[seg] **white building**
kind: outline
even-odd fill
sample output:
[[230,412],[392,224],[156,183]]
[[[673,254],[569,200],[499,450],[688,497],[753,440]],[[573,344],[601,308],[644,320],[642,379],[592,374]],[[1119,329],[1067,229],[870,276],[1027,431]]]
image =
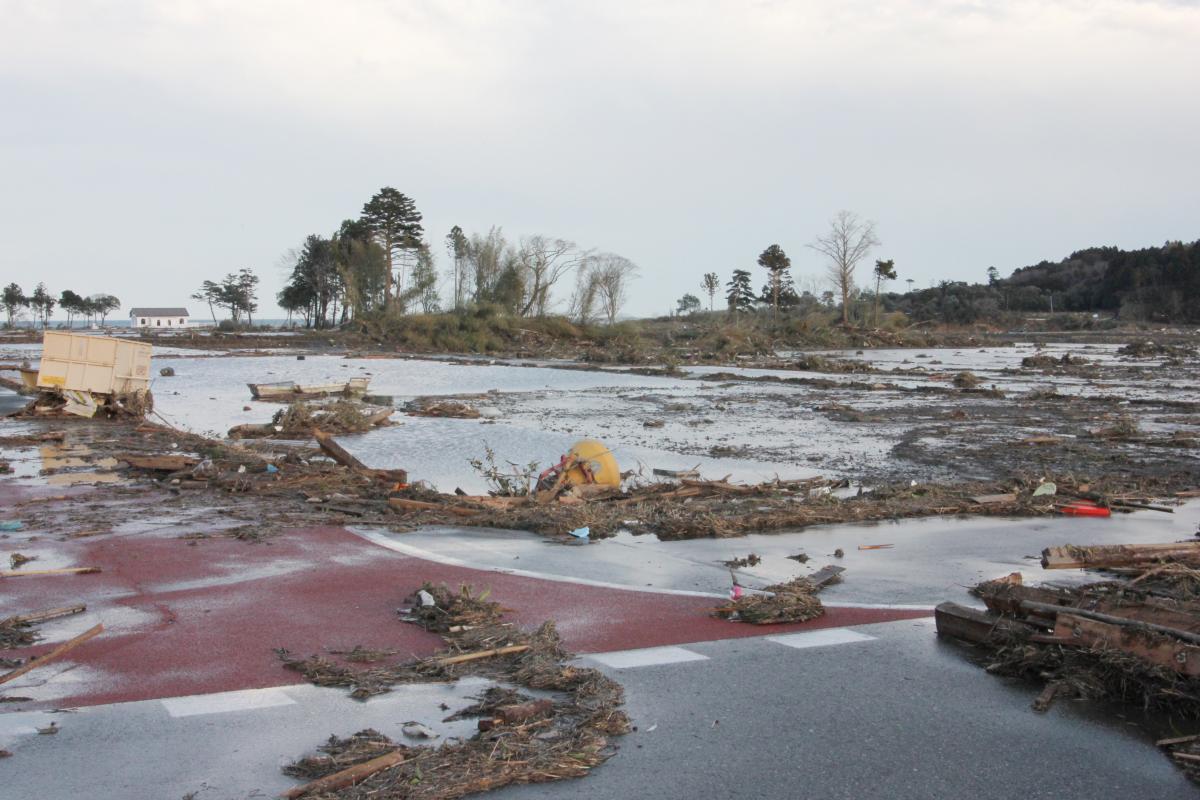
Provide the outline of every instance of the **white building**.
[[177,328],[186,327],[190,318],[190,314],[186,308],[134,308],[130,309],[131,328]]

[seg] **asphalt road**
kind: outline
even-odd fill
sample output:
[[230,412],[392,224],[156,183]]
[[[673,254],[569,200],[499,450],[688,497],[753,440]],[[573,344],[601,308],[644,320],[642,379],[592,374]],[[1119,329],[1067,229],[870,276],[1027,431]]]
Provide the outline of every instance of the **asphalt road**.
[[[620,655],[621,660],[689,659],[617,669],[600,665],[626,685],[627,707],[639,730],[618,740],[619,753],[584,780],[502,789],[495,800],[586,796],[598,800],[651,796],[657,798],[882,798],[1081,798],[1125,796],[1148,800],[1195,797],[1196,791],[1130,720],[1103,719],[1089,703],[1062,701],[1043,716],[1029,710],[1036,689],[989,676],[966,660],[956,646],[937,641],[930,620],[905,620],[845,629],[829,629],[781,637],[800,648],[765,637],[706,643]],[[274,796],[294,783],[280,773],[281,765],[315,747],[330,733],[345,735],[370,726],[399,739],[401,723],[415,719],[434,725],[443,736],[463,732],[438,723],[441,702],[457,709],[482,683],[454,687],[418,685],[358,704],[339,690],[297,686],[192,698],[97,706],[70,713],[0,714],[0,735],[15,736],[14,757],[0,761],[0,797],[52,800],[80,797],[162,800],[195,792],[196,800]],[[50,737],[32,733],[53,720],[62,731]]]

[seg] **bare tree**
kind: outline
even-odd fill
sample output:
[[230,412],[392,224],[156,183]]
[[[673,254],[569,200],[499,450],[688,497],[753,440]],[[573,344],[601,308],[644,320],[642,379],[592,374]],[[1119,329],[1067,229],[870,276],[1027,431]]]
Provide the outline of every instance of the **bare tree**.
[[828,258],[828,276],[842,297],[842,324],[849,326],[849,302],[851,294],[855,290],[854,273],[857,265],[880,242],[876,236],[874,222],[863,219],[853,212],[842,210],[832,219],[828,233],[819,237],[807,246]]
[[714,272],[710,272],[703,275],[702,287],[708,295],[710,299],[710,313],[713,309],[715,294],[720,288],[720,282],[718,274]]
[[526,290],[523,306],[520,311],[521,316],[545,316],[549,304],[551,288],[565,275],[576,269],[589,253],[580,250],[573,242],[536,235],[522,238],[517,255]]
[[594,270],[590,268],[590,264],[586,264],[577,271],[576,286],[569,301],[568,317],[583,325],[590,325],[595,321],[597,310],[598,281]]
[[506,255],[510,249],[500,228],[492,227],[486,236],[474,233],[464,246],[465,267],[464,286],[473,283],[473,300],[477,303],[494,302],[496,291],[504,266]]
[[627,300],[628,283],[636,276],[639,270],[636,264],[627,258],[611,253],[603,253],[593,259],[599,264],[596,275],[597,287],[597,294],[601,307],[607,318],[610,325],[615,323],[617,316]]

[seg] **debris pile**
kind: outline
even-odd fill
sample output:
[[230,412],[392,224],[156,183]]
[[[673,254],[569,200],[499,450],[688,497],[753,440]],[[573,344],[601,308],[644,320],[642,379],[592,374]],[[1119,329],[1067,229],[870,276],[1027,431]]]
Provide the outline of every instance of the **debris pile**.
[[[456,591],[426,584],[412,596],[408,619],[442,633],[447,648],[433,657],[355,672],[321,657],[298,660],[281,650],[285,666],[300,671],[315,684],[354,687],[351,696],[361,698],[384,692],[399,683],[452,680],[472,673],[508,684],[489,688],[476,703],[455,713],[450,719],[479,716],[478,733],[466,740],[451,740],[439,745],[401,745],[370,729],[346,738],[332,737],[314,754],[285,767],[286,774],[311,780],[284,795],[327,800],[425,798],[456,798],[505,786],[583,777],[614,754],[609,738],[629,732],[630,722],[620,707],[623,702],[623,688],[597,670],[572,666],[552,621],[529,633],[503,622],[500,606],[465,586]],[[554,693],[554,698],[534,700],[511,687]]]
[[1132,358],[1153,358],[1157,357],[1178,358],[1197,356],[1197,349],[1188,347],[1164,344],[1150,340],[1143,341],[1131,342],[1122,347],[1117,351],[1120,355]]
[[360,433],[387,424],[393,412],[390,408],[381,409],[367,406],[349,399],[339,399],[331,403],[319,404],[304,402],[295,402],[276,412],[269,424],[243,424],[231,428],[228,435],[232,438],[310,438],[316,430],[336,434]]
[[404,405],[404,412],[412,416],[472,419],[481,418],[481,413],[476,408],[460,401],[449,399],[425,398],[418,398]]
[[[1089,568],[1110,571],[1110,578],[1076,587],[1025,586],[1019,573],[977,585],[971,591],[986,604],[986,612],[947,601],[935,609],[938,634],[976,644],[985,659],[988,672],[1042,682],[1046,685],[1032,705],[1036,711],[1045,711],[1057,697],[1066,696],[1122,701],[1150,709],[1160,708],[1200,725],[1200,542],[1081,547],[1070,545],[1045,549],[1041,565],[1047,569]],[[1173,752],[1191,752],[1191,744],[1200,737],[1184,737],[1171,743],[1190,746]]]

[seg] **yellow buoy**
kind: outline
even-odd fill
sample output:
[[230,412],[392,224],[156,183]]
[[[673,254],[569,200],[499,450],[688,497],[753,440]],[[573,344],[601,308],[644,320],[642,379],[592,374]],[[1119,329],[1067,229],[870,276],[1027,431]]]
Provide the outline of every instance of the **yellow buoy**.
[[605,486],[619,487],[621,480],[619,467],[610,449],[595,439],[585,439],[574,444],[568,452],[568,457],[573,456],[578,462],[568,470],[566,476],[566,483],[573,485],[595,484]]

